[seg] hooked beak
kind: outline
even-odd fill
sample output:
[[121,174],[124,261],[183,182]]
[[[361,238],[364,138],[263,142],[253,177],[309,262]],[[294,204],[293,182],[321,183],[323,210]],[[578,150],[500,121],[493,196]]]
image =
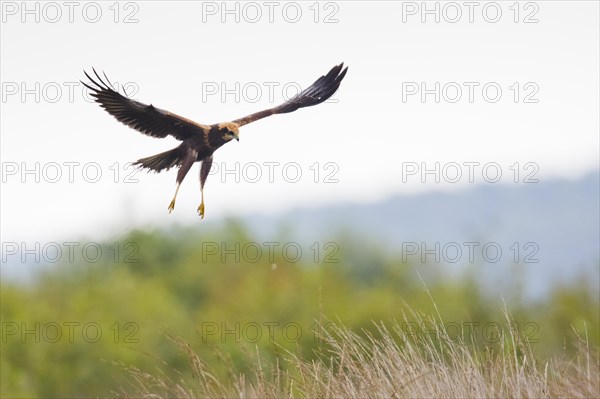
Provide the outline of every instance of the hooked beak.
[[234,137],[239,143],[239,134],[238,133],[234,133]]

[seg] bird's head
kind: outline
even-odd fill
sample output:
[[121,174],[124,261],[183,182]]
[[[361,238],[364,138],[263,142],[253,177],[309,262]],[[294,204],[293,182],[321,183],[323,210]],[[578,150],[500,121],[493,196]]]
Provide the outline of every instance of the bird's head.
[[235,123],[231,122],[227,122],[218,124],[218,128],[221,135],[223,139],[227,142],[233,139],[239,140],[239,125]]

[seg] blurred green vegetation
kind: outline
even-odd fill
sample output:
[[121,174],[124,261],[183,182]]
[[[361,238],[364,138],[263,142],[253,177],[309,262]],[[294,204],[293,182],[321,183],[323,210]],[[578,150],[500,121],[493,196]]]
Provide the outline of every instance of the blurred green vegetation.
[[[343,235],[328,243],[287,245],[294,239],[280,239],[277,245],[254,240],[242,226],[233,222],[207,232],[200,229],[178,229],[148,232],[136,231],[103,246],[104,257],[95,263],[82,259],[66,262],[40,273],[31,284],[1,283],[2,352],[0,356],[2,397],[66,397],[105,396],[116,390],[123,364],[151,370],[167,365],[174,378],[192,378],[187,358],[166,336],[173,334],[187,341],[206,363],[229,374],[233,368],[243,373],[248,367],[246,353],[259,350],[273,360],[285,349],[309,359],[321,342],[316,322],[336,321],[357,332],[366,329],[377,335],[373,322],[394,322],[415,333],[428,334],[427,326],[414,323],[413,311],[441,318],[453,335],[459,334],[483,349],[500,340],[496,326],[505,324],[502,298],[511,313],[520,337],[528,339],[540,360],[554,356],[570,357],[578,343],[577,334],[587,339],[591,347],[598,347],[600,338],[598,293],[582,278],[582,284],[554,287],[548,297],[538,303],[522,301],[517,287],[512,295],[501,298],[489,294],[476,282],[477,268],[451,276],[445,264],[424,265],[403,263],[397,254],[384,253],[374,244]],[[295,249],[302,248],[303,259],[296,261]]]

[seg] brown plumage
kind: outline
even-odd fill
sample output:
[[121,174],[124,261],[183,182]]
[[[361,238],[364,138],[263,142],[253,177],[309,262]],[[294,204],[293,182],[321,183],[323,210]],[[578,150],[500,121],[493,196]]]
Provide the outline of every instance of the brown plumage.
[[157,172],[175,167],[179,167],[176,181],[177,185],[174,197],[169,206],[169,212],[173,211],[179,187],[194,162],[202,161],[200,177],[202,201],[198,209],[200,216],[204,218],[204,200],[203,189],[212,164],[212,155],[219,147],[235,138],[239,142],[239,127],[271,115],[292,112],[300,108],[316,105],[330,98],[337,90],[347,71],[343,63],[332,68],[329,73],[319,78],[309,87],[279,106],[261,111],[233,121],[209,125],[203,125],[165,110],[133,100],[116,92],[105,74],[103,80],[93,68],[96,79],[84,72],[90,83],[81,82],[91,91],[91,95],[100,106],[122,123],[144,134],[158,138],[163,138],[169,135],[183,142],[174,149],[149,157],[140,159],[133,164]]

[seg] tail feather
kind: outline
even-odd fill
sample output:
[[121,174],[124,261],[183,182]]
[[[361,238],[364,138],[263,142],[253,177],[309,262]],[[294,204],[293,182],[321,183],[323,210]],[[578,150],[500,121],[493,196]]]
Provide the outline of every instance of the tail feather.
[[152,156],[140,159],[132,164],[138,166],[157,172],[159,172],[162,170],[168,170],[173,167],[181,165],[180,154],[177,148]]

